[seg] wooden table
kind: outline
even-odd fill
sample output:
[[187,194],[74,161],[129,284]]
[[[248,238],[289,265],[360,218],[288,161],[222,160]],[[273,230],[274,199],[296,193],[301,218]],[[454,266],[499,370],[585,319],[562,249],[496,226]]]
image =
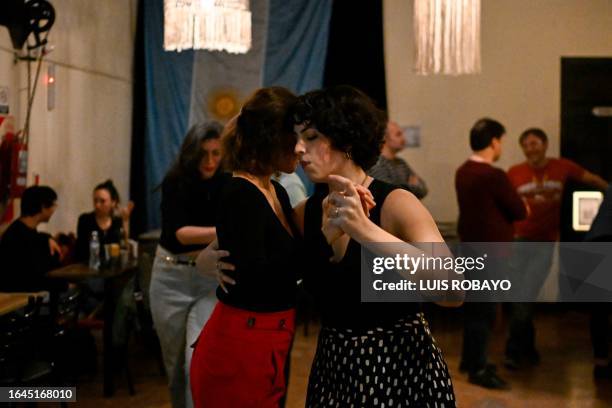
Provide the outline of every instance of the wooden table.
[[18,293],[0,293],[0,315],[10,313],[23,308],[28,305],[29,298],[34,297],[43,297],[47,296],[47,292],[20,292]]
[[69,265],[52,270],[47,274],[47,277],[68,280],[66,281],[77,283],[83,280],[91,278],[100,278],[107,279],[120,277],[134,271],[138,266],[138,259],[131,259],[124,263],[102,268],[100,270],[90,269],[87,265],[78,263]]
[[[114,372],[114,365],[113,328],[117,299],[121,290],[125,287],[126,283],[137,273],[139,264],[137,259],[131,259],[123,263],[119,262],[111,266],[106,266],[99,269],[101,270],[94,270],[83,264],[74,264],[55,269],[49,272],[46,276],[56,279],[62,279],[68,282],[78,283],[88,279],[103,279],[104,285],[104,309],[103,318],[104,322],[103,335],[103,362],[104,380],[103,389],[104,395],[108,397],[113,395],[114,391],[114,384],[113,380]],[[133,386],[129,383],[130,393],[133,394]]]

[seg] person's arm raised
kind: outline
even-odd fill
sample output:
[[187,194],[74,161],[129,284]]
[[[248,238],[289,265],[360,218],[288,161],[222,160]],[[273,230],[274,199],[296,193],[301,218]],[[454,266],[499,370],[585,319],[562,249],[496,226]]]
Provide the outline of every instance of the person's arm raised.
[[608,186],[608,182],[601,177],[595,174],[585,170],[582,176],[582,182],[586,184],[590,185],[602,191],[607,190]]
[[[330,182],[330,222],[337,226],[362,245],[375,251],[380,255],[387,256],[406,255],[410,257],[419,257],[424,254],[436,257],[452,257],[441,236],[434,221],[428,211],[414,195],[401,189],[394,190],[387,197],[381,209],[381,226],[374,224],[363,212],[357,191],[349,179],[333,175],[328,177]],[[441,280],[449,278],[449,273],[446,269],[422,268],[405,278],[410,279]],[[441,296],[448,297],[450,301],[435,301],[441,306],[459,306],[462,302],[464,292],[456,291],[448,291],[444,293],[433,291],[431,297],[439,300]],[[415,244],[436,244],[431,246],[435,253],[429,253]],[[391,243],[402,244],[402,254],[396,253],[397,246],[377,245],[383,243]],[[462,279],[462,276],[453,276],[454,279]]]

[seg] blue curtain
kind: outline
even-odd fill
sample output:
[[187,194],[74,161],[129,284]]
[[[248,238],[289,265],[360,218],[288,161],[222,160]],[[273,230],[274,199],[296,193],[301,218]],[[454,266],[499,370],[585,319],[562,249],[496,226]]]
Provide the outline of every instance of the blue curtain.
[[[226,90],[236,91],[239,102],[257,87],[275,85],[284,86],[299,94],[322,86],[332,1],[326,0],[254,0],[250,3],[253,14],[253,49],[245,55],[233,55],[225,53],[200,51],[167,52],[163,50],[163,0],[144,0],[144,45],[146,104],[146,127],[144,145],[144,198],[147,228],[160,228],[160,191],[155,191],[175,158],[190,123],[213,118],[207,110],[207,103],[215,92]],[[300,168],[298,172],[311,192],[310,185]]]
[[212,119],[224,122],[227,118],[219,118],[211,108],[211,101],[217,95],[227,93],[232,94],[238,109],[245,99],[262,86],[262,82],[266,42],[266,32],[268,24],[268,0],[250,0],[250,7],[252,18],[252,47],[246,54],[233,54],[225,52],[196,51],[193,65],[193,77],[191,94],[190,123],[193,124]]
[[[329,27],[332,11],[332,0],[293,0],[289,2],[285,0],[270,0],[263,86],[283,86],[299,94],[322,87],[327,50]],[[306,176],[300,166],[296,172],[305,184],[308,194],[312,194],[314,186]]]
[[332,2],[328,0],[293,0],[289,2],[285,0],[270,0],[266,55],[263,86],[277,85],[286,87],[299,94],[322,87],[332,6]]
[[145,0],[144,4],[145,10],[144,31],[146,78],[146,106],[147,112],[145,146],[146,201],[147,223],[149,229],[160,227],[160,193],[153,190],[160,184],[178,151],[188,127],[191,91],[192,71],[194,55],[193,51],[167,52],[163,50],[163,0]]

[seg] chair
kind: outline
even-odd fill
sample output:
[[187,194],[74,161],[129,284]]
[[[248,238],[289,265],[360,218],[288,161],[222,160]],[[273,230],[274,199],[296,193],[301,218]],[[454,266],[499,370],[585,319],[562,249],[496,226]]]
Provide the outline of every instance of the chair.
[[[102,317],[104,312],[104,303],[100,302],[93,310],[88,312],[84,317],[83,312],[83,305],[87,296],[83,290],[79,290],[66,297],[60,304],[58,315],[58,321],[65,331],[67,337],[80,339],[83,344],[83,333],[92,330],[103,332],[105,327],[105,322]],[[125,344],[118,348],[119,353],[116,354],[117,360],[111,362],[113,368],[118,367],[123,371],[125,369],[126,380],[129,394],[134,396],[135,392],[133,378],[128,361],[129,354],[127,344],[130,341],[128,336]],[[94,355],[94,360],[89,363],[90,371],[96,371],[97,367],[97,357]],[[92,345],[95,351],[95,342]],[[104,352],[110,352],[108,349]],[[125,324],[129,327],[129,323]]]
[[[43,386],[60,386],[65,384],[56,364],[56,357],[53,346],[56,337],[62,335],[55,328],[48,310],[46,314],[40,312],[45,309],[42,298],[31,297],[27,306],[22,314],[16,312],[2,317],[0,321],[0,386],[22,386],[26,387]],[[60,407],[67,407],[66,402],[61,402]]]

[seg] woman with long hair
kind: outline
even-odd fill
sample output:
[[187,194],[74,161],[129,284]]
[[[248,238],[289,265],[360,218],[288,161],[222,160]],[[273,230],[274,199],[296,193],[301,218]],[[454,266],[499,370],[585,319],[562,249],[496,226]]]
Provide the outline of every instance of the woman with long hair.
[[150,287],[150,301],[153,320],[159,338],[168,380],[173,408],[193,406],[189,385],[188,372],[192,351],[191,345],[195,340],[201,328],[209,317],[216,302],[214,291],[216,284],[213,279],[199,275],[194,266],[194,255],[216,238],[216,214],[221,190],[229,178],[220,167],[221,159],[220,138],[223,126],[216,122],[209,122],[194,125],[186,135],[175,163],[167,173],[161,185],[161,201],[162,231],[154,262]]

